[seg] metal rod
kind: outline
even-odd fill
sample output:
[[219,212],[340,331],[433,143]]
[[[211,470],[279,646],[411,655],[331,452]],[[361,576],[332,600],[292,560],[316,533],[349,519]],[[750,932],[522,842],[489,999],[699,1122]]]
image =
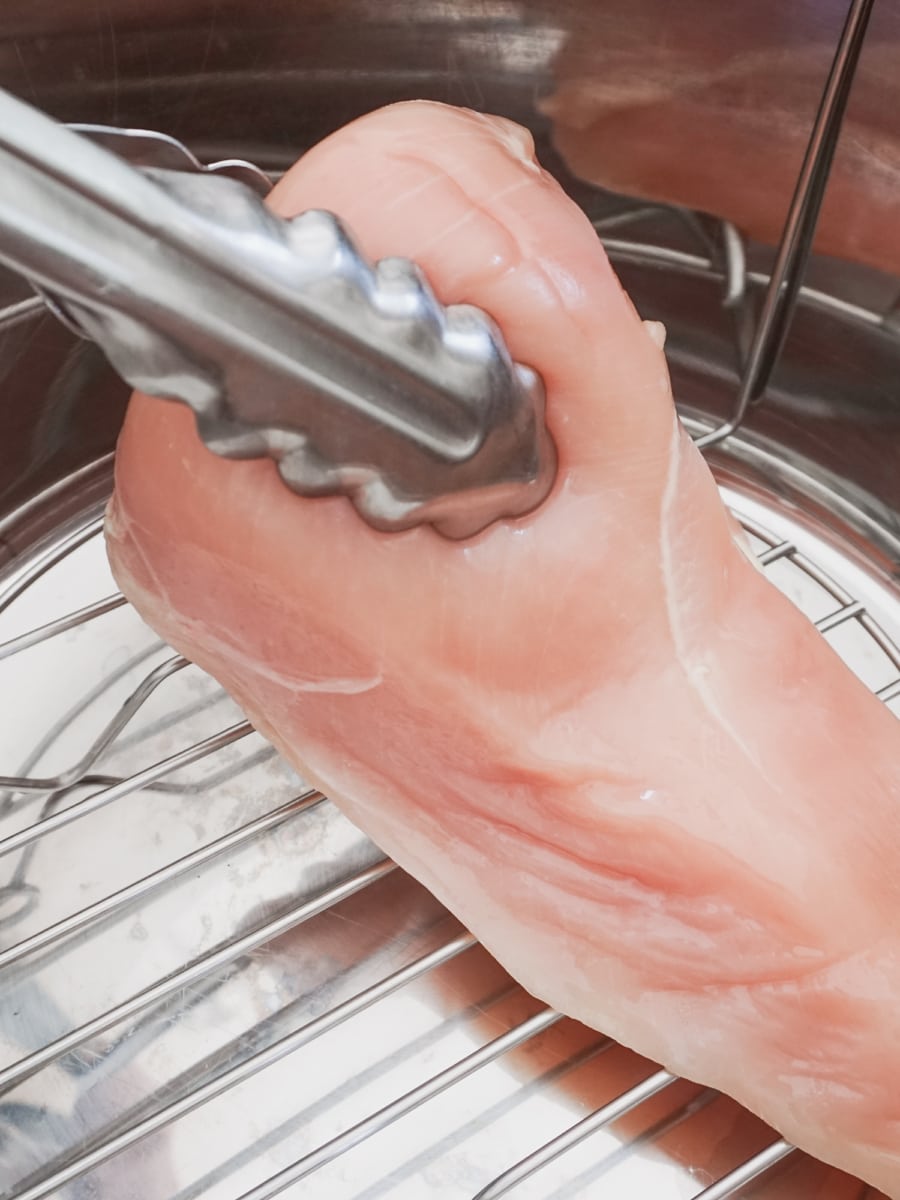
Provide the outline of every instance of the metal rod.
[[371,986],[238,1064],[202,1087],[174,1102],[99,1146],[15,1196],[15,1200],[40,1200],[140,1141],[255,1075],[401,988],[454,958],[477,943],[471,934],[465,933]]
[[856,602],[850,593],[839,584],[829,575],[804,555],[798,552],[792,556],[792,560],[802,571],[827,592],[842,606],[848,606]]
[[784,541],[776,545],[770,547],[758,555],[758,560],[762,566],[767,566],[783,558],[792,555],[795,551],[794,544],[788,541]]
[[[115,686],[123,682],[138,668],[144,668],[147,662],[166,648],[163,642],[147,645],[105,674],[101,673],[99,683],[92,680],[84,692],[79,695],[77,701],[52,722],[40,740],[31,748],[27,757],[16,773],[15,779],[29,778],[31,772],[62,736],[72,728],[75,721],[84,716],[93,704],[107,696]],[[23,799],[22,794],[17,795],[16,790],[8,788],[0,792],[0,810],[7,812]],[[53,803],[58,803],[63,797],[63,793],[57,792],[51,799]],[[84,785],[89,776],[96,773],[90,772],[78,782]]]
[[696,445],[708,449],[739,429],[749,408],[764,392],[784,344],[812,245],[820,211],[846,107],[874,0],[852,0],[823,94],[797,182],[740,388],[732,417],[717,429],[699,438]]
[[[241,1196],[239,1200],[269,1200],[405,1115],[515,1047],[530,1039],[562,1019],[562,1015],[551,1010],[544,1010],[495,1039],[348,1129]],[[27,1195],[16,1200],[38,1200]]]
[[545,1144],[496,1178],[476,1195],[475,1200],[496,1200],[599,1130],[608,1125],[677,1081],[678,1077],[662,1070],[619,1096]]
[[863,602],[855,601],[814,622],[817,629],[823,634],[854,618],[859,616],[866,611]]
[[[789,558],[795,566],[833,597],[841,607],[815,623],[822,634],[850,619],[855,618],[894,666],[900,671],[900,649],[861,603],[854,600],[851,594],[815,563],[797,550],[796,546],[787,540],[777,543],[752,520],[742,516],[741,521],[746,531],[761,539],[770,543],[769,548],[757,555],[760,565],[766,566],[785,557]],[[874,695],[886,702],[900,695],[900,678],[876,690]]]
[[39,296],[31,296],[22,300],[11,303],[0,308],[0,328],[6,330],[20,322],[46,313],[46,304]]
[[[818,629],[824,633],[851,618],[855,618],[894,666],[900,671],[900,649],[862,604],[852,598],[851,594],[815,563],[799,551],[791,541],[778,542],[754,521],[744,516],[740,519],[747,532],[768,543],[768,548],[757,555],[759,563],[765,566],[786,557],[800,570],[836,600],[841,607],[837,610],[816,622]],[[900,695],[900,677],[878,688],[874,694],[886,703]]]
[[693,1200],[724,1200],[735,1195],[742,1187],[755,1180],[796,1151],[787,1141],[780,1140],[732,1171],[727,1175],[695,1196]]
[[895,668],[900,669],[900,649],[892,640],[868,611],[859,616],[859,623],[873,639]]
[[396,870],[394,862],[385,860],[374,866],[364,869],[312,899],[304,901],[266,924],[193,961],[187,966],[173,973],[15,1063],[0,1072],[0,1095],[46,1065],[122,1021],[164,999],[178,990],[231,963]]
[[0,615],[4,612],[19,596],[48,571],[102,531],[104,518],[98,517],[83,526],[78,527],[31,560],[24,572],[16,574],[7,589],[0,593]]
[[[623,239],[604,239],[603,245],[611,262],[658,267],[674,267],[692,276],[716,279],[728,288],[727,263],[724,270],[709,257],[648,243],[634,242]],[[866,308],[809,286],[801,286],[799,292],[805,303],[819,310],[857,322],[869,328],[884,328],[884,313]],[[758,287],[768,287],[772,276],[761,271],[748,270],[746,280]]]
[[744,303],[747,293],[748,273],[744,240],[738,229],[730,221],[722,220],[720,226],[725,272],[725,289],[722,303],[727,308],[736,308]]
[[140,709],[155,689],[171,676],[190,665],[186,659],[179,655],[175,655],[156,667],[142,680],[104,728],[85,754],[76,764],[55,776],[43,778],[32,778],[12,776],[0,776],[0,788],[18,791],[57,791],[75,786]]
[[189,765],[217,752],[254,732],[249,723],[240,722],[127,778],[120,783],[101,790],[70,806],[62,811],[0,841],[0,857],[37,841],[48,834],[98,810],[119,799],[134,792],[181,767]]
[[71,629],[80,626],[127,604],[125,597],[117,593],[9,640],[0,644],[0,660],[4,659]]
[[318,791],[310,790],[282,805],[103,898],[77,911],[0,952],[0,971],[30,954],[43,950],[70,935],[82,932],[87,926],[124,908],[135,900],[143,899],[156,889],[205,864],[221,854],[239,847],[256,836],[271,831],[292,818],[308,811],[325,801],[325,797]]

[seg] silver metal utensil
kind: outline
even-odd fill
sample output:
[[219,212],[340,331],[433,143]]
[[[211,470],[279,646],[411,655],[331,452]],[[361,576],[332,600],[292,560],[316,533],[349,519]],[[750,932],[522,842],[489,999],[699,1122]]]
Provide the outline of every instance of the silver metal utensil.
[[334,214],[314,210],[284,221],[263,205],[268,179],[248,163],[226,162],[205,168],[178,142],[152,133],[84,127],[77,133],[5,93],[0,93],[0,260],[27,277],[67,322],[98,343],[126,382],[152,395],[182,401],[193,409],[201,437],[214,452],[230,458],[271,457],[288,486],[304,496],[346,494],[366,521],[380,530],[399,531],[427,522],[448,538],[468,538],[498,519],[519,517],[542,503],[555,478],[555,451],[544,423],[544,394],[537,373],[512,361],[499,329],[487,314],[469,305],[441,306],[417,265],[400,257],[369,264]]

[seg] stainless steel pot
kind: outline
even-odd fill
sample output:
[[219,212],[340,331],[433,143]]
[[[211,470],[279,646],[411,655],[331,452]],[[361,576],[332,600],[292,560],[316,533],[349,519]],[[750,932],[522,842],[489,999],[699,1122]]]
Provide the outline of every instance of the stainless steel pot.
[[[667,1076],[570,1022],[557,1022],[513,984],[421,888],[399,874],[330,807],[275,761],[209,681],[169,656],[112,593],[97,529],[126,394],[95,349],[76,341],[7,276],[0,287],[0,706],[0,1027],[0,1195],[23,1197],[267,1197],[462,1197],[599,1195],[722,1200],[755,1178],[758,1197],[859,1195],[859,1186],[801,1159],[731,1103]],[[159,128],[184,140],[200,157],[245,156],[276,170],[351,117],[396,98],[429,97],[510,115],[533,128],[541,157],[591,215],[641,313],[665,322],[676,393],[685,420],[699,435],[728,419],[771,263],[775,238],[847,6],[837,0],[667,4],[662,0],[365,2],[170,0],[35,3],[7,0],[0,15],[0,83],[63,119]],[[850,257],[813,260],[776,373],[739,430],[709,451],[725,494],[751,533],[765,566],[888,704],[899,694],[900,400],[900,281],[878,265],[900,267],[900,222],[891,227],[893,163],[900,174],[900,3],[883,0],[873,19],[822,219],[820,249]],[[696,122],[704,110],[724,141],[711,151]]]

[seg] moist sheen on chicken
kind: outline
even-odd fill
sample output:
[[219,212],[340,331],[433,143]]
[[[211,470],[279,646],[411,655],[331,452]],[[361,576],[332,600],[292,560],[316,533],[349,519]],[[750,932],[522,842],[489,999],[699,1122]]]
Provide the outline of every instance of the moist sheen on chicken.
[[616,279],[590,223],[534,159],[530,136],[509,122],[420,101],[380,110],[329,137],[288,172],[271,199],[283,216],[317,206],[340,214],[371,258],[402,253],[420,262],[443,302],[477,303],[497,319],[514,356],[542,374],[561,468],[552,495],[533,515],[454,544],[425,527],[399,535],[373,532],[343,498],[301,500],[282,485],[271,462],[225,462],[204,449],[187,409],[135,395],[120,440],[107,532],[112,567],[123,590],[156,631],[223,682],[262,732],[389,854],[436,893],[523,985],[543,1000],[678,1072],[731,1095],[814,1155],[900,1197],[900,731],[893,716],[851,675],[813,627],[747,560],[707,467],[676,419],[659,329],[643,323]]

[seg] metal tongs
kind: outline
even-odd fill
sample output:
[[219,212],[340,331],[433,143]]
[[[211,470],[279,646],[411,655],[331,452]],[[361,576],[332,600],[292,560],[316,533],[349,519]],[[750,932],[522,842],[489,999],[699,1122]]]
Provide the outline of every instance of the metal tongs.
[[544,422],[544,391],[536,372],[512,361],[494,321],[472,305],[439,305],[418,266],[402,257],[367,263],[336,216],[318,209],[284,221],[263,204],[272,182],[252,164],[233,161],[204,166],[179,143],[160,134],[95,126],[65,126],[0,90],[0,260],[27,278],[62,320],[100,345],[119,374],[135,389],[190,405],[206,446],[231,458],[271,457],[288,487],[305,496],[346,494],[370,526],[395,532],[428,522],[447,538],[468,538],[496,520],[521,516],[541,504],[554,482],[557,456]]

